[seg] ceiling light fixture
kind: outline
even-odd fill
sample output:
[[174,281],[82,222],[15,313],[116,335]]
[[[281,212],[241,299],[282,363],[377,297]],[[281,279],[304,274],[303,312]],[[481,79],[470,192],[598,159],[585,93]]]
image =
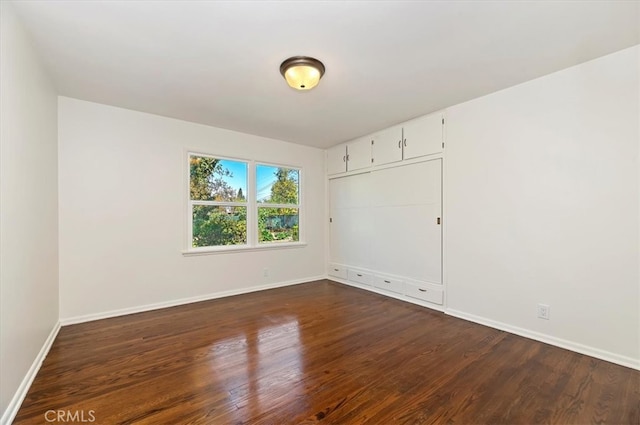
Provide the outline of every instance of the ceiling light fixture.
[[295,56],[287,59],[280,65],[280,72],[291,87],[298,90],[309,90],[316,86],[325,72],[325,66],[317,59],[305,56]]

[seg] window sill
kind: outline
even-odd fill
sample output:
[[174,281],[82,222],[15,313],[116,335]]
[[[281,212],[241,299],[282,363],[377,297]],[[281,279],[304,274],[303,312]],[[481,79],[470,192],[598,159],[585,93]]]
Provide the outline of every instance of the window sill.
[[301,242],[295,243],[275,243],[256,246],[230,246],[210,248],[194,249],[181,251],[183,256],[192,256],[211,255],[244,252],[256,252],[268,250],[283,249],[288,249],[303,248],[307,246],[307,243]]

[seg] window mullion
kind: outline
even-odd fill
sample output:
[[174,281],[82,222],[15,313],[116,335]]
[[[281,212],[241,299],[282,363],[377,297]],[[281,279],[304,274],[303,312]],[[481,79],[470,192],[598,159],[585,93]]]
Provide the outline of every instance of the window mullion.
[[248,165],[247,186],[248,193],[246,198],[247,200],[247,241],[249,246],[257,246],[258,242],[257,232],[258,234],[258,218],[256,202],[257,194],[255,167],[256,169],[255,161],[249,161]]
[[296,209],[300,209],[300,205],[298,204],[280,204],[262,203],[258,203],[257,205],[258,207],[271,208],[279,208]]
[[217,201],[197,200],[190,200],[191,204],[194,205],[217,206],[223,206],[242,207],[246,207],[248,203],[249,202],[241,202],[221,201]]

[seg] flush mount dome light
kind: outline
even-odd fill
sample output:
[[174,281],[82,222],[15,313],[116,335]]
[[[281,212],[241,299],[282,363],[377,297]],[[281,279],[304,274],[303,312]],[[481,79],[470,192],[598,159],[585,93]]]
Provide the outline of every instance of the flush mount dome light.
[[325,68],[321,61],[314,58],[303,56],[295,56],[285,60],[280,67],[280,72],[291,87],[298,90],[310,90],[318,84],[320,79],[325,74]]

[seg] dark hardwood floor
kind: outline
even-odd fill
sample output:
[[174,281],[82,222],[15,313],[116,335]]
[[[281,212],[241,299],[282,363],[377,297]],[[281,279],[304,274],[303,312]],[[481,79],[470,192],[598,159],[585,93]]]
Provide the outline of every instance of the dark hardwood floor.
[[640,372],[455,318],[431,310],[328,281],[316,282],[71,326],[62,328],[14,422],[20,424],[64,423],[47,421],[62,412],[66,422],[108,424],[313,424],[539,424],[640,424]]

